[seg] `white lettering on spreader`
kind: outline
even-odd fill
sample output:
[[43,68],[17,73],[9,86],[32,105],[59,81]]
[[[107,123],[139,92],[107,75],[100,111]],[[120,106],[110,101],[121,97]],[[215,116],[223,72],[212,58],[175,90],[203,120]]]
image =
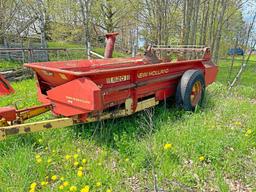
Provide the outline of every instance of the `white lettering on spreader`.
[[142,78],[151,76],[155,76],[168,73],[169,71],[169,69],[167,68],[165,69],[157,70],[146,72],[142,72],[137,74],[138,79],[139,78]]
[[68,96],[66,96],[67,102],[69,103],[73,103],[73,101],[74,101],[86,104],[90,104],[90,101],[84,100],[85,99],[76,98]]
[[[142,72],[137,74],[138,79],[139,78],[143,78],[146,77],[155,76],[168,73],[169,71],[169,69],[167,68],[165,69],[157,70],[146,72]],[[120,75],[122,76],[118,76],[106,78],[106,83],[109,84],[121,82],[130,80],[130,75]]]
[[123,76],[118,76],[106,78],[106,82],[109,84],[114,83],[126,81],[130,80],[130,75],[121,75]]

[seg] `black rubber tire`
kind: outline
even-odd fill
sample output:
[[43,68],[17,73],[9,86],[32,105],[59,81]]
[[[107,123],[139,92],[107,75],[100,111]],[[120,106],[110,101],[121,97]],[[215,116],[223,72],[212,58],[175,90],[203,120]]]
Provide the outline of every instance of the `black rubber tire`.
[[180,80],[179,82],[176,89],[175,100],[175,104],[177,108],[182,108],[183,102],[182,103],[181,91],[181,87],[180,83],[181,85]]
[[203,99],[205,90],[205,81],[203,73],[199,70],[188,70],[183,74],[181,79],[177,87],[176,94],[176,105],[178,106],[182,106],[183,109],[187,111],[193,111],[195,110],[195,106],[192,105],[191,100],[190,98],[193,86],[197,81],[200,81],[201,85],[201,94],[199,102],[198,101],[197,105],[201,106],[202,104]]

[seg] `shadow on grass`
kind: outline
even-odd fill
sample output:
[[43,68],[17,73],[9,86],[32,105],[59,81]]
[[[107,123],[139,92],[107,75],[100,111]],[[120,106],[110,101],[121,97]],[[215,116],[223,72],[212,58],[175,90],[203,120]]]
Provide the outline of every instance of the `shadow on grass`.
[[[73,128],[75,133],[75,137],[84,139],[93,140],[97,145],[102,146],[106,146],[115,149],[120,148],[119,143],[122,142],[122,143],[141,140],[150,135],[148,134],[153,134],[165,123],[167,119],[171,119],[171,121],[181,121],[184,111],[177,109],[174,105],[172,99],[166,103],[162,102],[157,106],[153,108],[147,109],[147,111],[142,111],[132,115],[124,117],[106,120],[98,122],[87,124],[78,125]],[[152,128],[147,125],[148,121],[150,121],[150,117],[148,117],[148,112],[150,109],[150,113],[153,113],[152,120],[153,124]]]
[[[148,109],[129,116],[85,124],[77,125],[67,129],[72,129],[67,137],[71,137],[72,140],[79,139],[91,141],[97,145],[102,147],[106,147],[110,149],[117,150],[122,153],[122,152],[127,153],[126,147],[132,148],[131,144],[142,140],[148,138],[162,127],[162,125],[166,125],[167,121],[174,123],[178,121],[185,121],[184,116],[192,114],[191,112],[186,112],[180,109],[177,109],[174,103],[174,99],[172,98],[165,102],[161,102],[158,106]],[[33,133],[29,134],[26,134],[10,137],[5,141],[0,143],[0,155],[4,155],[6,153],[16,149],[23,146],[34,148],[36,149],[38,144],[38,139],[41,138],[40,133]],[[211,96],[206,96],[203,108],[199,109],[199,111],[206,110],[211,110],[213,105],[211,101]],[[148,128],[147,121],[150,121],[147,116],[148,115],[147,111],[150,110],[153,114],[152,118],[153,126]],[[63,135],[60,133],[53,133],[53,135],[59,136]],[[59,130],[59,132],[64,131],[66,130]]]
[[[143,138],[149,134],[149,130],[144,126],[142,125],[143,121],[148,120],[144,118],[146,114],[144,110],[135,114],[129,116],[106,120],[92,123],[77,125],[66,129],[73,129],[67,137],[74,137],[71,139],[79,139],[92,141],[94,143],[99,146],[105,146],[112,149],[118,149],[123,148],[119,145],[122,143],[133,141],[135,142]],[[41,138],[40,133],[28,133],[30,134],[25,134],[8,137],[5,141],[0,142],[0,157],[20,147],[30,147],[36,149],[38,144],[38,139]],[[163,101],[157,106],[147,110],[152,110],[154,114],[152,118],[154,125],[152,129],[151,134],[158,130],[161,124],[165,122],[165,119],[170,118],[174,121],[178,121],[182,116],[183,112],[174,107],[172,99],[170,103],[169,100],[166,105]],[[52,130],[52,135],[61,136],[61,133],[55,133],[57,130]],[[64,133],[66,130],[59,130],[59,131]],[[56,138],[53,138],[54,141]]]

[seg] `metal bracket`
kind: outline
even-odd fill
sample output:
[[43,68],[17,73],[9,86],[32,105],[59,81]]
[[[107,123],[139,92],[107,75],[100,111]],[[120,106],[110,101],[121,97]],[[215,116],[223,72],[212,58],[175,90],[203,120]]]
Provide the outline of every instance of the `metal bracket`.
[[125,103],[125,107],[127,114],[128,115],[132,114],[132,105],[133,101],[132,98],[127,98],[129,99],[126,99]]

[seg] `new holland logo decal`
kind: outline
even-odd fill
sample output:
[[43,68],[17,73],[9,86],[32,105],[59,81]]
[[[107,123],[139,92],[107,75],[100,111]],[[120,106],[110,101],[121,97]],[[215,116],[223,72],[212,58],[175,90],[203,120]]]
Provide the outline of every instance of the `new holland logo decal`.
[[142,78],[146,77],[155,76],[168,73],[169,71],[169,69],[167,68],[165,69],[157,70],[145,72],[138,73],[137,76],[138,78]]

